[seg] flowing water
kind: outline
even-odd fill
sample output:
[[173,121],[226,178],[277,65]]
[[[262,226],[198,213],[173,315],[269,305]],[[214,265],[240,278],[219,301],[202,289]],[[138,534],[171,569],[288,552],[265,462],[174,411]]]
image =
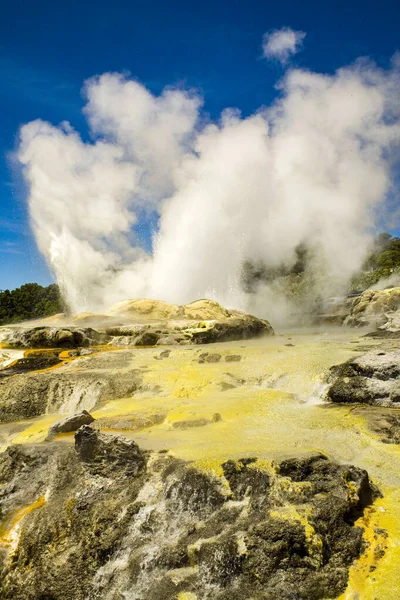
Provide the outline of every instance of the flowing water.
[[[201,468],[218,471],[220,463],[229,458],[256,457],[269,463],[277,459],[318,451],[341,463],[350,463],[367,470],[384,495],[361,519],[369,545],[364,555],[351,569],[348,588],[340,600],[391,600],[400,597],[400,575],[398,568],[400,557],[400,447],[383,443],[369,430],[365,418],[351,406],[332,406],[324,400],[326,388],[325,380],[329,367],[361,354],[380,342],[360,337],[356,332],[339,329],[330,331],[294,332],[250,341],[219,344],[201,347],[172,347],[169,355],[161,348],[134,349],[131,354],[132,365],[141,372],[142,383],[138,392],[127,398],[111,400],[93,408],[91,412],[103,430],[116,432],[132,438],[144,449],[169,449],[175,456],[194,461]],[[61,418],[59,414],[47,414],[42,417],[19,423],[0,425],[0,432],[4,443],[43,443],[50,425]],[[200,356],[205,353],[222,355],[218,362],[207,362],[207,357]],[[73,433],[58,437],[68,443],[73,443]],[[388,539],[379,529],[387,529]],[[76,361],[64,368],[73,369]],[[235,360],[226,357],[241,356]]]

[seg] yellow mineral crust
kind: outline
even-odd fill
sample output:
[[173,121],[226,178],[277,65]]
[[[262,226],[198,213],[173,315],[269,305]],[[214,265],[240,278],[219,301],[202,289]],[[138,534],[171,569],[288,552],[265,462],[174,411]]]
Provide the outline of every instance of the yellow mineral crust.
[[45,495],[41,495],[36,501],[29,505],[21,508],[14,513],[10,518],[5,520],[0,526],[0,544],[14,548],[18,540],[18,533],[20,524],[23,518],[30,513],[46,504]]
[[127,300],[116,303],[108,311],[110,315],[122,315],[145,320],[172,319],[178,317],[179,307],[162,301],[147,299],[139,299],[135,300]]
[[140,320],[158,321],[159,320],[212,320],[228,318],[233,314],[215,301],[206,299],[200,299],[186,305],[180,306],[157,300],[147,299],[138,299],[136,300],[126,300],[115,304],[109,310],[109,315],[116,316],[120,315]]
[[364,528],[364,537],[367,547],[360,559],[355,562],[350,570],[348,588],[338,600],[390,600],[400,598],[400,573],[398,567],[400,563],[400,503],[398,490],[384,490],[385,496],[377,501],[373,506],[366,510],[365,515],[357,521],[356,525]]
[[[385,444],[369,430],[366,419],[351,407],[323,404],[324,378],[329,368],[357,355],[357,347],[364,354],[366,345],[375,346],[376,341],[356,337],[356,333],[342,330],[328,335],[292,333],[288,336],[277,336],[242,342],[215,344],[205,347],[172,347],[169,356],[160,358],[161,348],[134,348],[131,366],[140,371],[142,379],[141,388],[131,397],[105,402],[90,413],[98,420],[124,416],[165,414],[165,418],[140,429],[122,429],[121,434],[134,439],[143,448],[151,450],[167,449],[177,457],[193,461],[199,467],[222,476],[221,463],[228,459],[236,460],[246,457],[258,457],[258,464],[273,472],[273,461],[318,451],[343,464],[352,464],[365,469],[384,495],[357,524],[365,529],[365,538],[369,544],[364,555],[350,568],[349,587],[339,600],[393,600],[400,597],[400,446]],[[44,440],[47,427],[61,415],[47,415],[28,423],[24,431],[14,436],[12,441],[20,443]],[[317,563],[320,558],[319,542],[305,512],[284,506],[279,517],[295,519],[303,523],[312,555]],[[219,362],[198,362],[201,352],[220,354]],[[226,362],[226,357],[233,354],[242,356],[239,362]],[[211,418],[217,413],[222,417],[219,421]],[[180,594],[180,600],[193,598]],[[73,442],[72,434],[64,439]]]

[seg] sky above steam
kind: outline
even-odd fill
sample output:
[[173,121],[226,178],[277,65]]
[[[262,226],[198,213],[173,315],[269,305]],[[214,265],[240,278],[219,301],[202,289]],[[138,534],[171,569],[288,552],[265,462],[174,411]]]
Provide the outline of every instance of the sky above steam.
[[[368,248],[378,212],[392,188],[400,135],[400,62],[395,55],[390,69],[383,70],[364,58],[329,75],[292,67],[278,81],[279,96],[270,106],[262,106],[247,118],[236,109],[226,108],[214,122],[202,113],[203,98],[196,90],[168,86],[157,96],[135,80],[117,73],[106,73],[85,82],[84,93],[87,100],[84,110],[92,140],[84,141],[68,122],[56,127],[40,119],[22,126],[18,156],[27,183],[30,214],[36,240],[74,311],[104,311],[115,302],[126,298],[151,297],[183,304],[202,297],[211,297],[227,305],[254,310],[253,299],[246,298],[241,287],[242,264],[248,260],[274,267],[295,264],[295,248],[302,242],[317,248],[322,270],[337,282],[337,292],[360,266]],[[159,222],[153,234],[153,252],[148,254],[135,234],[135,224],[153,214]],[[266,290],[260,290],[259,304],[275,304]],[[287,40],[289,29],[280,31]]]
[[[117,0],[110,14],[109,4],[81,5],[73,0],[68,6],[49,5],[43,2],[7,5],[1,33],[2,97],[2,163],[0,167],[0,247],[1,257],[0,288],[13,287],[27,281],[50,282],[52,277],[36,247],[28,222],[28,188],[12,152],[20,125],[39,119],[52,125],[46,136],[59,146],[50,149],[70,165],[82,160],[78,173],[54,169],[61,184],[49,193],[56,198],[51,210],[45,212],[44,222],[58,231],[56,208],[63,205],[61,180],[67,182],[78,200],[88,194],[87,206],[64,212],[64,228],[84,245],[85,252],[103,255],[98,268],[109,272],[107,261],[146,265],[146,277],[155,292],[165,286],[156,273],[175,273],[178,263],[178,244],[185,244],[186,253],[218,254],[218,261],[208,260],[210,294],[214,289],[223,253],[194,238],[192,247],[183,239],[170,251],[171,263],[163,264],[167,241],[177,218],[182,227],[198,225],[201,215],[209,235],[240,238],[234,249],[226,247],[227,259],[238,262],[246,252],[262,258],[274,240],[265,224],[270,241],[265,245],[260,232],[247,240],[237,233],[242,216],[249,232],[254,228],[241,201],[221,197],[217,175],[223,174],[227,183],[231,174],[221,156],[234,146],[247,148],[247,162],[233,152],[225,154],[234,171],[252,173],[251,178],[232,176],[227,188],[251,194],[253,213],[265,205],[260,188],[268,195],[269,211],[275,211],[278,234],[284,209],[292,213],[281,235],[302,236],[292,222],[301,217],[285,199],[291,195],[289,183],[282,188],[283,174],[271,166],[283,163],[278,141],[289,135],[285,127],[296,126],[298,139],[303,135],[293,100],[305,82],[288,87],[290,72],[314,74],[313,86],[338,80],[337,69],[353,64],[359,56],[369,56],[386,70],[385,83],[374,81],[373,88],[386,97],[388,81],[395,81],[389,58],[396,52],[398,10],[393,3],[336,3],[334,12],[316,2],[301,4],[287,1],[267,8],[265,3],[206,2],[195,8],[176,1],[139,6]],[[31,124],[24,148],[28,153],[39,144],[40,134]],[[161,235],[153,241],[157,254],[151,268],[146,257],[159,222]],[[204,286],[201,276],[183,293],[176,282],[175,295],[191,294]],[[231,275],[226,274],[224,289],[234,289],[238,282],[229,261]],[[283,114],[265,114],[278,97]],[[71,249],[66,261],[80,266],[79,253]],[[119,73],[114,87],[102,77],[101,73]],[[234,215],[228,227],[222,227],[221,213]],[[371,146],[392,153],[381,138]],[[332,177],[340,194],[351,193],[339,184],[343,179]],[[127,84],[135,81],[135,111],[130,108],[133,91]],[[321,90],[317,106],[330,110]],[[110,211],[100,211],[89,201],[93,197]],[[129,271],[120,270],[117,284],[124,286],[123,272],[132,281]],[[147,136],[136,122],[147,117]],[[49,259],[42,235],[38,243]],[[305,95],[312,114],[311,90]],[[312,201],[302,213],[312,214]],[[392,167],[385,156],[383,171]],[[36,168],[44,168],[36,153]],[[326,147],[340,142],[328,138]],[[380,203],[370,199],[372,211]],[[254,154],[260,154],[258,172]],[[84,221],[90,217],[94,224],[89,227]],[[128,137],[137,139],[132,149]],[[262,209],[259,223],[267,218]],[[124,107],[122,111],[114,110],[117,103]],[[370,217],[359,207],[365,221]],[[59,261],[64,246],[59,243]],[[336,169],[334,156],[329,166]],[[85,81],[83,99],[79,93]],[[392,178],[386,175],[386,186]]]

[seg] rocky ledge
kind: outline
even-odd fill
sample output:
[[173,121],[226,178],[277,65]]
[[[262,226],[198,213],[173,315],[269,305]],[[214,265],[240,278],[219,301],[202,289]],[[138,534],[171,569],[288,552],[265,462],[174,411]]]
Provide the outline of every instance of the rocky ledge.
[[60,411],[64,413],[72,413],[82,410],[90,410],[103,401],[132,396],[138,389],[141,383],[141,371],[133,366],[132,351],[101,352],[93,356],[79,357],[70,363],[63,364],[55,370],[14,373],[16,369],[12,366],[2,371],[3,377],[0,377],[0,422],[8,422],[35,417],[47,413],[54,413]]
[[358,327],[365,326],[371,326],[381,328],[384,332],[388,327],[388,330],[396,328],[400,335],[400,323],[398,323],[398,317],[395,318],[395,322],[390,325],[392,318],[400,310],[400,287],[395,287],[382,290],[366,290],[353,301],[348,317],[344,321],[345,325]]
[[365,404],[381,406],[391,406],[400,407],[400,350],[384,351],[380,349],[371,351],[362,356],[331,368],[329,379],[330,387],[328,391],[328,396],[331,401],[336,403]]
[[[111,308],[108,315],[83,314],[70,317],[63,315],[57,315],[38,325],[26,324],[12,327],[0,328],[0,340],[9,347],[20,348],[71,348],[91,346],[108,343],[113,346],[139,346],[205,344],[246,339],[262,335],[270,335],[274,333],[272,327],[267,321],[239,311],[226,309],[213,300],[199,300],[185,306],[176,306],[159,301],[142,299],[125,301]],[[86,322],[91,322],[92,327],[81,327]]]
[[115,600],[128,597],[140,600],[175,600],[181,593],[199,600],[294,600],[319,600],[337,597],[346,587],[349,567],[363,550],[363,530],[354,524],[378,494],[364,470],[351,466],[334,463],[321,454],[285,460],[268,466],[254,458],[225,461],[213,475],[167,454],[142,452],[133,440],[102,433],[85,424],[75,434],[75,449],[61,444],[42,446],[11,446],[0,457],[2,599],[7,600]]

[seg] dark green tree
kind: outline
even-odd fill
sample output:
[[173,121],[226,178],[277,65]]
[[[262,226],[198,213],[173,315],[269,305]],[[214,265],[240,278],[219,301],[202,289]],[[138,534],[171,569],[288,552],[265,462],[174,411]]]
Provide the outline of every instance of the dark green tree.
[[61,312],[65,312],[65,306],[60,294],[59,287],[55,284],[51,284],[47,288],[35,283],[28,283],[12,291],[6,290],[0,293],[0,325],[15,323],[27,320],[43,318]]

